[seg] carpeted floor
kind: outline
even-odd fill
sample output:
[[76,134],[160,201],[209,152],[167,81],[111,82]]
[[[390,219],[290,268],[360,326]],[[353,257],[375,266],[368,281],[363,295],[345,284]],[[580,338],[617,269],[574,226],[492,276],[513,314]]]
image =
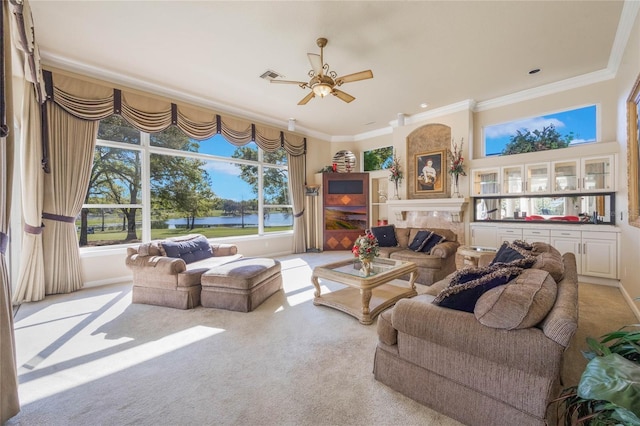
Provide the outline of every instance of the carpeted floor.
[[[193,425],[216,424],[258,425],[460,425],[454,421],[395,392],[374,380],[372,372],[374,350],[377,338],[375,325],[363,326],[355,319],[337,310],[312,305],[313,289],[310,279],[312,267],[350,256],[347,252],[281,256],[285,288],[249,314],[202,308],[184,311],[146,305],[131,305],[130,283],[84,289],[72,294],[47,297],[44,301],[22,305],[15,318],[17,357],[19,370],[21,413],[9,421],[7,425]],[[586,335],[596,335],[636,320],[616,288],[580,284],[580,329],[566,361],[565,380],[570,385],[583,364],[580,353]],[[327,291],[342,288],[329,283]]]

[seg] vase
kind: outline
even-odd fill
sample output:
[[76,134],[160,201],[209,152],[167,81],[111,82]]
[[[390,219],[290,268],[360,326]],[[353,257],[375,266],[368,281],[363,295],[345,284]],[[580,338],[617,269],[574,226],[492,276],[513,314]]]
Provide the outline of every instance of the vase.
[[462,198],[462,196],[459,192],[459,174],[453,174],[453,185],[452,198]]
[[361,267],[360,272],[362,276],[366,277],[370,275],[371,271],[371,260],[369,259],[361,259]]
[[398,189],[399,183],[398,181],[394,181],[394,194],[392,199],[394,200],[398,200],[400,199],[398,195]]

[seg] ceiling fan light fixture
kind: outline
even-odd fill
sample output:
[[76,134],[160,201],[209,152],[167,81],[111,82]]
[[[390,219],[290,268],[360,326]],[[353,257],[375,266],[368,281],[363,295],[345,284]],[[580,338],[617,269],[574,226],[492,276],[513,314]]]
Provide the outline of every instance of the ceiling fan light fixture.
[[318,83],[313,86],[312,89],[315,95],[320,97],[322,98],[328,95],[332,92],[332,86],[328,84],[324,83]]

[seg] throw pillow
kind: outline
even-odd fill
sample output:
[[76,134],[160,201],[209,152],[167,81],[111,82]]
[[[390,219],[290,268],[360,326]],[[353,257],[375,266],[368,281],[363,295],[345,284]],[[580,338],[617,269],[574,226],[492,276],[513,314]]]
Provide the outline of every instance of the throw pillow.
[[547,271],[531,269],[523,271],[521,275],[509,284],[491,289],[484,293],[478,300],[475,306],[474,313],[479,322],[488,327],[509,330],[533,327],[542,321],[554,305],[557,293],[557,285]]
[[209,241],[203,236],[197,236],[199,237],[184,241],[172,241],[170,240],[162,241],[161,245],[166,253],[167,257],[177,258],[181,258],[188,264],[200,260],[212,257],[213,256]]
[[451,284],[439,293],[432,303],[440,306],[463,311],[473,313],[477,301],[484,293],[493,288],[506,284],[517,276],[522,272],[522,268],[506,265],[491,266],[484,268],[471,268],[460,270],[460,274],[455,273],[451,280]]
[[423,243],[418,251],[428,253],[430,253],[433,248],[438,244],[442,242],[446,241],[445,237],[439,235],[434,232],[432,232],[427,239]]
[[412,242],[409,244],[408,248],[414,251],[419,252],[422,246],[430,235],[432,231],[426,231],[420,230],[422,231],[418,231]]
[[395,233],[395,225],[386,225],[388,226],[371,227],[371,233],[377,238],[380,247],[394,247],[398,245]]
[[532,266],[533,269],[538,269],[549,272],[551,276],[557,283],[561,281],[564,277],[565,268],[564,267],[564,263],[561,255],[557,255],[552,252],[544,252],[536,256],[535,262]]
[[[535,261],[535,257],[532,255],[531,250],[527,249],[522,246],[516,240],[512,243],[506,242],[502,244],[491,263],[492,264],[504,263],[505,264],[511,264],[515,262],[523,259],[527,259],[527,263]],[[530,267],[530,265],[526,267]]]

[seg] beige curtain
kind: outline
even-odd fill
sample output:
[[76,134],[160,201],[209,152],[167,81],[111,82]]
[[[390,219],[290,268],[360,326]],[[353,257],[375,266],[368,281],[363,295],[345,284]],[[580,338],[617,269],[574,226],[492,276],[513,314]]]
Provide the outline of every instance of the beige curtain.
[[3,128],[0,137],[0,425],[4,423],[20,411],[18,392],[17,367],[16,362],[11,283],[9,279],[6,256],[9,240],[8,236],[11,205],[11,195],[13,168],[13,153],[15,142],[14,110],[13,103],[12,60],[13,51],[9,10],[6,0],[2,0],[0,17],[2,40],[2,54],[0,60],[2,82],[4,90],[0,90],[3,104],[5,108],[0,115],[0,124]]
[[294,229],[293,250],[294,253],[302,253],[306,251],[306,237],[305,214],[309,214],[304,210],[305,204],[305,164],[303,156],[297,156],[288,155],[288,164],[290,188],[292,199],[294,218],[293,231]]
[[42,149],[40,109],[31,83],[24,81],[21,113],[20,119],[21,179],[21,193],[26,195],[22,197],[22,208],[24,227],[22,238],[22,246],[16,292],[13,299],[15,304],[41,300],[45,297],[44,266],[41,219],[44,189],[43,183],[44,175],[41,163],[43,156]]
[[81,209],[88,187],[99,122],[79,119],[67,113],[56,104],[48,103],[48,117],[50,164],[51,172],[45,175],[43,216],[44,229],[43,234],[45,289],[46,294],[66,293],[78,290],[83,286],[75,220]]

